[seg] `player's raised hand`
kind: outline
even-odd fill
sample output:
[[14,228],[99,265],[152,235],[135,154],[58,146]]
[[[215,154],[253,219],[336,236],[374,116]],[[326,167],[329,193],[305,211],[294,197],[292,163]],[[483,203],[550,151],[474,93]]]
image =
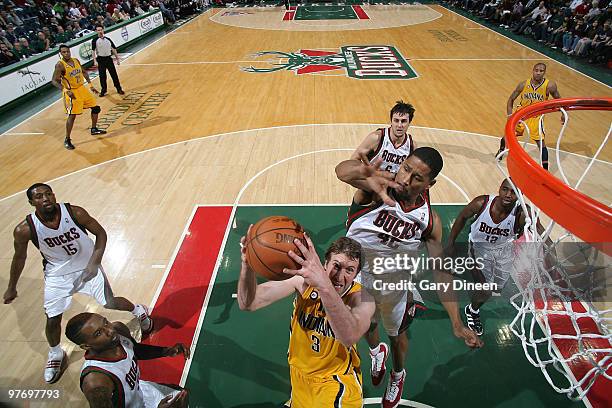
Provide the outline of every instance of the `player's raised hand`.
[[9,304],[18,296],[17,291],[15,288],[8,287],[3,296],[4,305],[5,304]]
[[471,348],[481,348],[484,344],[477,334],[463,325],[459,327],[454,327],[453,332],[456,337],[463,339],[466,345]]
[[322,265],[313,243],[307,233],[304,234],[307,246],[304,245],[300,240],[296,239],[293,241],[302,254],[301,256],[290,250],[288,254],[297,264],[302,267],[298,270],[291,270],[285,268],[283,272],[292,275],[298,275],[303,277],[307,285],[320,288],[331,286],[331,282],[329,278],[329,274]]
[[366,175],[365,180],[371,190],[379,196],[385,204],[393,206],[397,203],[388,195],[387,188],[395,188],[399,186],[394,180],[395,175],[389,172],[381,170],[380,167],[383,162],[381,158],[378,158],[369,164],[364,170]]
[[173,347],[167,348],[166,355],[166,356],[171,357],[181,354],[182,354],[186,361],[190,356],[190,348],[181,343],[176,343]]
[[250,234],[251,229],[254,225],[252,223],[248,228],[247,233],[245,236],[241,237],[240,241],[241,255],[241,259],[244,265],[247,263],[247,257],[246,253],[247,249],[247,238]]

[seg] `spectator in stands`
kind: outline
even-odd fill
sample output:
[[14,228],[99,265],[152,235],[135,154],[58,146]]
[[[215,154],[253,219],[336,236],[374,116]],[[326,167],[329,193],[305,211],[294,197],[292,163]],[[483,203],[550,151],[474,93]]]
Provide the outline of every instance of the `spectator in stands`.
[[163,16],[166,20],[168,23],[173,24],[177,21],[174,14],[173,11],[166,7],[165,2],[164,0],[159,0],[158,5]]
[[120,10],[120,6],[117,6],[114,11],[112,15],[113,22],[116,24],[128,19],[128,17]]
[[117,6],[115,0],[109,0],[106,5],[106,12],[110,13],[112,16],[112,14]]
[[19,58],[12,52],[9,49],[6,44],[2,43],[0,43],[0,67],[3,67],[19,61]]
[[56,44],[62,44],[68,42],[72,37],[72,32],[67,32],[61,25],[57,27],[57,31],[52,41]]
[[602,10],[599,7],[599,1],[597,0],[593,0],[591,9],[588,11],[584,18],[586,23],[590,23],[595,19],[602,14]]
[[49,50],[50,46],[50,41],[42,31],[37,32],[37,38],[33,41],[31,45],[33,49],[36,53],[41,53],[46,51]]
[[597,35],[591,44],[591,56],[588,62],[591,63],[607,62],[604,59],[606,55],[605,48],[606,50],[606,44],[608,44],[608,49],[610,46],[609,42],[612,41],[612,37],[611,20],[607,20],[604,24],[602,32]]
[[143,9],[138,1],[135,1],[134,6],[134,10],[137,16],[138,15],[142,15],[146,13]]
[[532,27],[538,21],[540,16],[545,14],[547,11],[544,1],[540,1],[539,6],[530,13],[524,16],[520,21],[518,25],[514,28],[513,32],[520,34],[528,27]]
[[22,37],[18,40],[21,45],[22,50],[22,54],[27,57],[29,57],[35,53],[28,41],[26,37]]
[[112,17],[111,13],[107,12],[105,13],[105,17],[103,21],[103,26],[105,27],[109,27],[115,24],[115,23]]
[[580,38],[584,35],[586,31],[586,27],[582,17],[577,16],[575,20],[575,24],[571,27],[566,32],[563,37],[563,52],[568,53],[573,50],[577,43]]
[[23,49],[20,42],[18,41],[17,41],[13,43],[12,53],[20,60],[26,58],[25,53],[24,55]]
[[574,47],[574,49],[567,54],[572,55],[581,56],[585,56],[591,44],[595,39],[598,35],[603,33],[603,27],[600,27],[598,20],[596,20],[587,27],[584,36],[580,38]]
[[92,0],[89,6],[89,14],[93,16],[105,15],[103,9],[97,0]]
[[19,41],[13,25],[9,23],[6,27],[6,31],[4,35],[4,36],[12,45],[15,41]]

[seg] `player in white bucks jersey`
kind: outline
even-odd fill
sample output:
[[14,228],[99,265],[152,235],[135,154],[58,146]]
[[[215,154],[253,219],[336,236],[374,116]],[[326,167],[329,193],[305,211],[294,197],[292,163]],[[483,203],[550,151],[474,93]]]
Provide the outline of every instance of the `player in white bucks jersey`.
[[[380,128],[370,133],[355,150],[351,156],[352,160],[360,160],[367,164],[377,159],[381,160],[381,169],[396,174],[400,165],[415,148],[412,137],[408,132],[409,126],[413,119],[415,111],[413,106],[400,100],[396,102],[390,113],[390,126],[387,128]],[[372,198],[367,193],[361,190],[357,190],[355,194],[355,200],[361,202]]]
[[[17,226],[14,231],[14,245],[15,251],[11,266],[8,287],[3,296],[4,303],[11,303],[17,296],[17,283],[25,265],[28,241],[32,241],[39,250],[43,258],[44,284],[44,306],[46,317],[45,333],[50,347],[47,364],[44,373],[45,382],[54,383],[60,378],[67,363],[66,354],[60,346],[62,314],[69,308],[74,293],[83,293],[92,297],[106,308],[132,312],[139,320],[144,334],[151,331],[153,323],[144,306],[134,304],[125,298],[114,296],[101,265],[107,239],[106,233],[103,227],[81,207],[56,202],[55,196],[50,186],[39,182],[27,189],[27,196],[30,203],[36,210]],[[88,236],[88,232],[95,234],[95,242]]]
[[[422,245],[427,248],[429,257],[436,258],[442,255],[442,225],[439,217],[429,204],[428,189],[436,183],[435,179],[444,164],[438,151],[430,147],[421,147],[413,151],[403,162],[395,176],[380,169],[380,159],[368,165],[358,160],[347,160],[336,166],[336,174],[341,181],[372,194],[373,202],[354,202],[349,215],[347,236],[361,243],[365,259],[362,271],[362,284],[373,296],[384,327],[390,339],[393,368],[382,403],[383,408],[395,408],[401,400],[405,375],[404,364],[408,343],[404,330],[410,319],[406,322],[409,292],[405,290],[387,290],[375,286],[375,282],[387,282],[399,273],[397,264],[393,268],[383,267],[382,271],[375,271],[375,259],[387,261],[402,253],[413,257]],[[482,343],[474,332],[465,327],[462,323],[453,290],[438,293],[451,320],[454,335],[463,339],[469,347],[480,347]],[[379,359],[377,355],[372,367],[373,379],[380,383],[384,375],[384,361],[386,354]],[[438,282],[451,283],[452,277],[444,271],[433,270],[434,276]],[[375,325],[372,335],[378,336]]]
[[138,343],[133,339],[127,326],[120,322],[110,322],[101,315],[93,313],[80,313],[69,320],[66,327],[66,337],[86,351],[85,358],[80,377],[80,387],[92,408],[103,407],[126,408],[155,408],[186,407],[188,396],[186,391],[177,386],[169,386],[141,380],[138,361],[181,355],[187,360],[191,354],[189,348],[179,342],[172,347],[163,347]]
[[[456,250],[456,241],[468,220],[472,220],[469,235],[469,255],[478,261],[474,263],[480,267],[470,270],[475,281],[481,283],[495,284],[497,288],[496,292],[501,292],[511,273],[514,259],[511,241],[522,234],[525,224],[525,215],[517,199],[517,195],[508,180],[504,179],[499,188],[498,194],[482,195],[475,198],[466,206],[462,210],[456,219],[450,233],[447,246],[447,254],[454,254]],[[480,307],[491,297],[493,290],[482,290],[472,293],[471,304],[465,306],[464,311],[466,317],[467,325],[479,335],[483,335],[484,329],[479,313]]]

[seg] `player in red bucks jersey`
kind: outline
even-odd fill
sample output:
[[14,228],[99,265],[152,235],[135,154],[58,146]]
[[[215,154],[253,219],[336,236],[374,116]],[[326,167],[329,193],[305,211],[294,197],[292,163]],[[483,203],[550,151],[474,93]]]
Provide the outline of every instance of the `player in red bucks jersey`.
[[[472,219],[469,237],[469,248],[470,256],[476,260],[479,267],[471,270],[474,280],[480,283],[494,284],[496,288],[495,292],[499,293],[507,281],[512,271],[514,258],[511,242],[523,233],[526,220],[525,214],[517,200],[517,196],[508,179],[504,179],[499,188],[498,195],[481,195],[475,198],[466,206],[462,210],[456,219],[450,232],[446,252],[452,256],[456,251],[456,240],[468,220]],[[468,327],[479,335],[483,335],[484,329],[479,312],[480,308],[492,295],[493,290],[482,290],[472,293],[471,304],[465,306],[464,311]],[[543,233],[543,227],[537,222],[537,229],[539,233]]]
[[80,387],[87,399],[90,407],[153,408],[175,408],[187,406],[187,391],[177,386],[169,386],[141,380],[137,361],[182,355],[187,360],[191,354],[189,348],[179,342],[172,347],[163,347],[138,343],[133,339],[127,326],[120,322],[110,322],[101,315],[92,313],[80,313],[69,320],[66,327],[66,337],[85,350],[85,362],[82,368],[80,378]]
[[[383,408],[395,408],[400,402],[405,377],[404,362],[408,345],[404,321],[407,304],[407,290],[379,289],[374,282],[384,274],[391,276],[399,272],[397,265],[379,273],[375,269],[377,259],[391,260],[393,256],[419,249],[419,241],[425,242],[429,258],[439,258],[443,253],[441,244],[442,227],[439,215],[428,207],[428,189],[436,183],[435,178],[442,168],[443,160],[438,151],[430,147],[422,147],[413,151],[403,162],[396,175],[380,170],[380,158],[368,165],[358,160],[348,160],[340,163],[336,168],[336,174],[341,181],[372,194],[373,203],[353,203],[352,207],[361,204],[364,208],[354,213],[350,223],[348,236],[359,242],[363,248],[364,265],[362,269],[362,284],[374,297],[377,309],[390,340],[393,368],[382,403]],[[462,324],[454,291],[444,291],[440,284],[438,294],[450,318],[454,335],[462,339],[469,347],[481,347],[482,343],[476,334]],[[452,275],[440,270],[433,270],[436,282],[452,285]],[[381,224],[367,215],[377,212],[387,220]]]
[[[11,303],[17,296],[17,283],[25,265],[28,242],[32,241],[43,257],[44,283],[44,310],[47,318],[45,332],[50,348],[44,374],[46,383],[54,383],[60,378],[67,363],[66,354],[60,345],[62,315],[70,306],[73,294],[80,293],[89,295],[106,308],[131,312],[139,319],[142,332],[146,334],[152,330],[153,322],[143,305],[135,305],[126,298],[114,296],[101,265],[107,239],[105,229],[82,208],[65,203],[57,203],[51,187],[41,183],[36,183],[26,190],[29,202],[36,210],[17,225],[13,233],[15,252],[12,261],[8,286],[3,298],[5,304]],[[88,231],[95,235],[95,242],[88,236]]]

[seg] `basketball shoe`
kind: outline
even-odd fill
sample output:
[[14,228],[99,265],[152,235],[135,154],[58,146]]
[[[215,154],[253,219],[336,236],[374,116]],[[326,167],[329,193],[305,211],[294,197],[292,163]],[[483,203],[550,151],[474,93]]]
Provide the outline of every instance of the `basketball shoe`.
[[398,406],[401,399],[406,372],[403,370],[399,374],[392,371],[390,375],[388,384],[383,398],[382,405],[383,408],[394,408]]
[[147,307],[140,304],[136,304],[134,309],[133,314],[138,318],[141,329],[143,335],[149,334],[153,329],[153,321],[149,315]]
[[388,346],[384,343],[379,343],[377,348],[379,352],[375,352],[376,348],[375,350],[370,349],[371,365],[371,378],[373,386],[378,386],[384,378],[386,371],[386,367],[385,363],[388,357]]
[[471,308],[469,304],[465,306],[464,311],[466,318],[467,327],[475,332],[480,337],[483,333],[483,326],[481,322],[479,313],[478,311],[474,312]]
[[47,383],[52,384],[58,381],[62,375],[67,365],[67,356],[64,350],[61,350],[61,353],[54,352],[53,350],[50,350],[48,354],[48,360],[44,372],[44,378]]

